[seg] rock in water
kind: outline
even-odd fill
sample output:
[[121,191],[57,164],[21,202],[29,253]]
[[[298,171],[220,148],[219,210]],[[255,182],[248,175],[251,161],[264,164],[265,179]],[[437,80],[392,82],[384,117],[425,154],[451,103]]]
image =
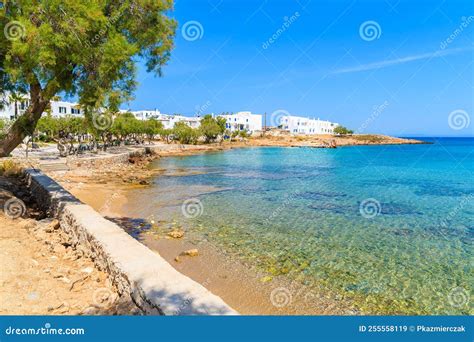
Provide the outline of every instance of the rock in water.
[[178,239],[183,237],[184,236],[184,232],[183,231],[176,230],[169,232],[167,235],[173,238]]
[[184,251],[181,254],[181,255],[195,257],[193,256],[198,256],[198,249],[192,249]]

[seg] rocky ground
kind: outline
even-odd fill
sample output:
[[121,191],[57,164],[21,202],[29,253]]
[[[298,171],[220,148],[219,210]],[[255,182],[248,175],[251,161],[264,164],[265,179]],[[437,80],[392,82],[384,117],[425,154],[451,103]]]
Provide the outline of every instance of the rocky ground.
[[275,130],[266,133],[264,137],[256,137],[248,139],[244,144],[251,146],[270,146],[293,147],[335,147],[361,145],[387,145],[410,144],[418,144],[423,143],[417,140],[400,138],[382,135],[371,135],[367,134],[357,135],[338,136],[328,135],[301,135],[295,136],[283,131]]
[[61,230],[58,221],[50,218],[36,208],[24,185],[19,178],[0,176],[0,208],[5,208],[0,214],[0,283],[0,315],[55,315],[138,314],[138,310],[129,298],[120,297],[106,274],[94,267],[93,261],[86,257],[80,248],[75,248],[70,244],[68,236]]

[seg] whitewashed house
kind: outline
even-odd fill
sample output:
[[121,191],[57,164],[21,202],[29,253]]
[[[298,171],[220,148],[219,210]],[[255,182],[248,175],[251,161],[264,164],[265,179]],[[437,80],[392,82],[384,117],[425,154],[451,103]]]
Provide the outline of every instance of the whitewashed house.
[[199,117],[191,117],[179,116],[175,116],[175,120],[181,121],[186,123],[186,124],[192,128],[198,128],[200,125],[201,118]]
[[222,115],[218,115],[226,120],[226,128],[232,132],[237,131],[246,131],[250,133],[257,131],[262,131],[262,115],[258,114],[253,114],[248,111],[241,111],[243,112],[238,112],[234,114]]
[[[9,93],[7,92],[0,99],[3,103],[3,107],[0,111],[0,119],[15,120],[15,112],[17,117],[23,114],[28,107],[30,103],[29,95],[25,94],[22,101],[12,101]],[[80,107],[78,103],[73,102],[61,101],[50,101],[50,112],[53,117],[63,117],[69,115],[78,117],[83,116],[83,112]]]
[[324,121],[319,119],[314,119],[302,117],[294,116],[283,116],[280,120],[279,128],[287,131],[293,134],[304,134],[308,135],[321,134],[334,134],[334,128],[340,124],[328,121]]
[[156,110],[150,110],[130,111],[126,111],[124,112],[129,112],[133,114],[138,120],[147,120],[152,118],[157,119],[161,116],[164,115],[159,112],[161,111],[154,109]]
[[[139,120],[144,120],[153,119],[162,122],[164,129],[172,129],[177,122],[184,122],[192,128],[196,128],[200,127],[201,117],[188,117],[181,115],[170,115],[162,113],[155,108],[154,110],[142,110],[138,111],[124,110],[120,110],[120,114],[130,112]],[[232,114],[220,116],[226,119],[226,128],[233,132],[236,131],[246,131],[249,133],[262,130],[262,115],[252,113],[248,111],[245,111]],[[78,117],[83,117],[84,113],[79,104],[74,102],[60,101],[51,101],[49,111],[53,117],[63,117],[67,116]],[[9,94],[5,94],[0,100],[5,102],[3,109],[0,109],[0,119],[15,120],[15,104],[9,100]],[[29,97],[26,93],[23,101],[17,101],[16,105],[17,109],[17,116],[22,115],[29,105]]]
[[[154,119],[158,121],[162,122],[164,129],[172,129],[177,122],[185,122],[189,126],[193,128],[197,128],[200,126],[200,122],[201,118],[197,117],[188,117],[180,115],[175,115],[163,114],[158,110],[153,110],[130,111],[137,119],[142,120]],[[122,112],[127,112],[126,110]]]
[[29,105],[29,98],[26,94],[21,101],[11,101],[10,94],[9,92],[6,92],[2,95],[0,95],[0,100],[3,106],[0,106],[0,119],[7,120],[14,120],[19,116],[23,114]]
[[66,117],[64,116],[82,117],[84,114],[82,109],[81,109],[79,104],[74,102],[60,101],[51,101],[50,103],[51,115],[54,117]]

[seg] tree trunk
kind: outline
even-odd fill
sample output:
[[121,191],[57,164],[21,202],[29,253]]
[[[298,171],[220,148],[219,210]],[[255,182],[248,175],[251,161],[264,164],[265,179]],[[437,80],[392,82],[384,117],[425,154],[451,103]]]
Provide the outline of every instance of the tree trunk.
[[0,140],[0,157],[7,157],[23,140],[27,136],[32,135],[36,127],[37,123],[45,109],[49,101],[42,98],[41,93],[41,87],[38,83],[30,86],[30,96],[31,100],[28,108],[23,115],[16,119],[16,120],[9,130],[4,139]]

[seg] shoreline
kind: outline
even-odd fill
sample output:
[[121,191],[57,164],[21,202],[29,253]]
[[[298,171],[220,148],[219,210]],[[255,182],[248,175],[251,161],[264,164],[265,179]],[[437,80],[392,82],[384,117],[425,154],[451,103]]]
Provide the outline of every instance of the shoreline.
[[[182,251],[193,247],[193,239],[162,239],[154,240],[148,233],[138,238],[141,243],[160,254],[173,268],[201,284],[222,298],[230,305],[243,314],[297,315],[302,314],[358,314],[359,312],[351,307],[350,303],[341,304],[320,296],[315,300],[314,295],[304,291],[302,287],[296,291],[297,295],[291,298],[292,305],[277,307],[271,303],[272,290],[293,286],[277,279],[270,281],[275,285],[269,288],[263,278],[237,261],[225,260],[225,255],[214,246],[200,245],[200,255],[196,258],[188,258],[183,262],[176,262],[175,257]],[[102,215],[113,221],[114,218],[124,218],[130,222],[141,217],[127,217],[126,207],[129,202],[127,192],[132,189],[147,188],[152,178],[161,176],[164,170],[158,168],[150,169],[150,165],[155,159],[163,157],[180,157],[203,153],[218,152],[236,148],[263,147],[312,147],[307,145],[287,145],[288,141],[274,141],[270,144],[258,138],[258,145],[252,138],[253,144],[241,143],[202,145],[149,145],[155,152],[150,155],[127,157],[128,162],[112,164],[107,161],[109,156],[94,156],[94,168],[86,168],[87,158],[77,158],[68,164],[72,166],[71,170],[64,172],[53,171],[48,174],[82,201],[90,205]],[[423,142],[395,138],[390,144],[419,144]],[[232,268],[238,272],[228,272],[227,267],[228,261],[233,263]],[[363,144],[359,143],[355,145],[382,145],[379,143]],[[341,146],[354,146],[349,143]],[[134,152],[129,148],[128,155]],[[236,278],[235,274],[244,275]]]
[[[315,293],[300,283],[281,276],[274,277],[269,283],[267,275],[256,268],[244,264],[241,260],[233,258],[218,247],[201,239],[191,231],[184,229],[185,233],[183,238],[175,239],[167,235],[176,228],[164,227],[171,224],[166,220],[157,220],[156,224],[159,230],[152,227],[142,228],[148,225],[147,220],[139,215],[130,215],[131,209],[126,209],[129,200],[126,192],[137,188],[131,185],[117,189],[108,188],[103,196],[99,197],[95,195],[99,189],[105,190],[100,184],[89,184],[79,188],[72,187],[67,190],[82,201],[91,206],[109,220],[118,224],[141,243],[157,253],[179,272],[199,283],[221,298],[229,305],[240,313],[247,315],[335,315],[360,314],[357,309],[353,309],[350,302],[344,301],[335,302],[334,298],[327,298],[327,292]],[[282,290],[291,289],[290,293],[283,292],[277,295],[291,297],[288,303],[280,307],[273,304],[272,292]],[[181,256],[181,252],[198,248],[199,254],[195,257]],[[119,192],[121,200],[104,206],[104,198],[118,198]]]

